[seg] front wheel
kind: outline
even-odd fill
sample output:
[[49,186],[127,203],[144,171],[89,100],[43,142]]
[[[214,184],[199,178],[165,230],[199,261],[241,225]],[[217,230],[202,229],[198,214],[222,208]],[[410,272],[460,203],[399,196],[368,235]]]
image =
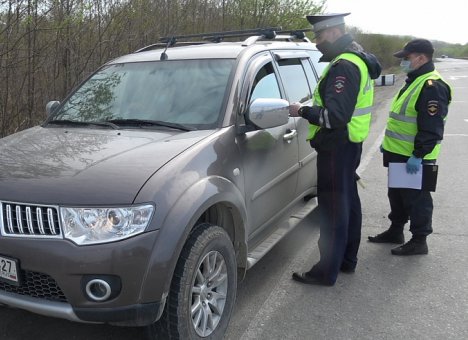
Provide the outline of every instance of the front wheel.
[[235,254],[231,240],[225,231],[220,227],[205,223],[196,227],[192,232],[184,247],[176,267],[165,309],[159,324],[164,335],[162,339],[222,339],[229,322],[236,296],[237,272]]

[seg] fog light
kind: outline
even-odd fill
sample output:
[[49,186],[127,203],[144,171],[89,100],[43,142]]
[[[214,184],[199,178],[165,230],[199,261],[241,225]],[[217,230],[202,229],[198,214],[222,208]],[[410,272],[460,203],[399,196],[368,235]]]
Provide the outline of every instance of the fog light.
[[101,279],[93,279],[88,282],[85,287],[86,293],[91,300],[97,301],[99,302],[107,300],[111,295],[112,289],[111,291],[111,287],[109,283]]
[[121,291],[122,286],[120,277],[115,275],[97,274],[88,274],[82,276],[81,281],[81,287],[82,293],[89,301],[98,302],[102,302],[110,300],[117,298]]

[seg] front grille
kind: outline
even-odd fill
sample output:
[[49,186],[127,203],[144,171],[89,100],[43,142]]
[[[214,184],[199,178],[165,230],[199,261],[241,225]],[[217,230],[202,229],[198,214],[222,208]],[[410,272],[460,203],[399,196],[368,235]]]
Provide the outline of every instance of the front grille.
[[53,278],[48,275],[31,271],[21,270],[21,277],[22,279],[21,286],[16,286],[0,281],[0,291],[3,291],[36,298],[59,302],[67,302],[67,299],[62,291]]
[[58,215],[58,211],[57,207],[50,206],[32,205],[20,203],[6,202],[0,202],[1,208],[1,228],[3,236],[15,236],[38,237],[46,238],[61,237],[61,232]]

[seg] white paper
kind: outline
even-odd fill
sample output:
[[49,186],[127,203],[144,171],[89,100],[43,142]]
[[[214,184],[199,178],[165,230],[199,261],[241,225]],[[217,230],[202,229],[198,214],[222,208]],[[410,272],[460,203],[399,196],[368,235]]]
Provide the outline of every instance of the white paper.
[[422,166],[420,166],[419,171],[415,174],[411,174],[407,173],[406,168],[406,163],[389,163],[388,172],[388,188],[400,188],[421,189],[422,185]]

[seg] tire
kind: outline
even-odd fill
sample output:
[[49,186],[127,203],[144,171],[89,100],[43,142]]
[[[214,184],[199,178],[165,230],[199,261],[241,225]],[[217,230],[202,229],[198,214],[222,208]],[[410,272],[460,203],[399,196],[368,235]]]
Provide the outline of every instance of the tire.
[[235,253],[232,242],[226,232],[220,227],[205,223],[197,226],[192,232],[183,249],[175,270],[165,308],[161,319],[154,325],[149,326],[153,339],[156,335],[158,339],[209,340],[222,339],[229,323],[236,296],[237,282],[237,269]]

